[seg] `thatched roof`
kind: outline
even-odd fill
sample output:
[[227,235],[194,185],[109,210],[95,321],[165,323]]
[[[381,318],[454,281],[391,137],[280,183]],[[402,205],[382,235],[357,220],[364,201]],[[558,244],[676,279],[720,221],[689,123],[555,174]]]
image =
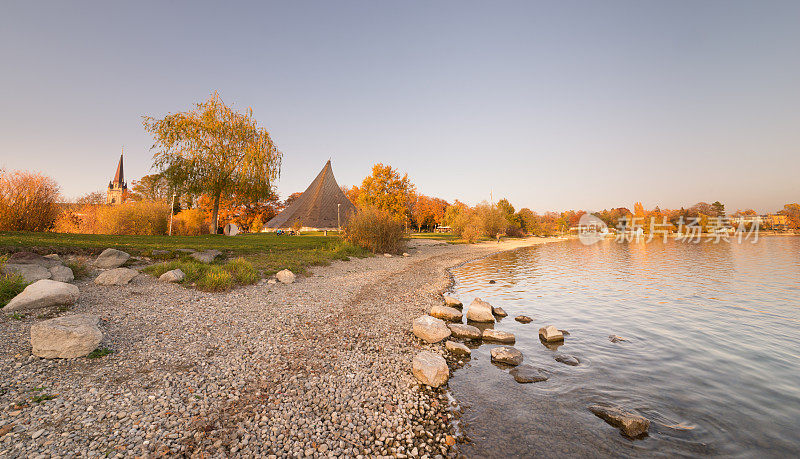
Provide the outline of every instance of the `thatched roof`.
[[333,174],[330,159],[305,191],[290,205],[266,224],[267,229],[291,228],[297,220],[303,228],[336,229],[340,223],[342,226],[357,209],[344,194],[336,181]]

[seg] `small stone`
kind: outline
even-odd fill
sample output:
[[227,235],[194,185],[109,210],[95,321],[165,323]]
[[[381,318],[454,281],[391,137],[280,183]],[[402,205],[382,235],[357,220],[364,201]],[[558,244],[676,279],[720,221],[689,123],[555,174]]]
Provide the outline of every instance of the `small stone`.
[[461,301],[451,296],[447,295],[443,295],[443,298],[446,306],[450,307],[455,308],[461,309],[463,305]]
[[453,341],[449,340],[445,342],[445,348],[452,353],[456,355],[468,356],[471,355],[471,351],[466,345]]
[[492,306],[492,313],[497,316],[500,317],[505,317],[508,315],[502,307],[498,307]]
[[527,365],[521,365],[514,368],[508,373],[515,379],[515,381],[522,384],[546,381],[549,378],[541,371],[543,370]]
[[474,340],[482,338],[482,333],[480,329],[474,326],[463,324],[447,324],[453,336],[457,338]]
[[95,284],[108,286],[115,285],[121,286],[126,285],[140,273],[138,271],[128,268],[115,268],[103,272],[94,279]]
[[284,284],[290,284],[294,282],[296,277],[294,273],[288,269],[284,269],[275,274],[278,281]]
[[45,429],[41,429],[35,432],[31,435],[31,439],[35,440],[45,433]]
[[160,281],[173,283],[176,282],[182,282],[186,277],[185,273],[180,269],[173,269],[162,274],[159,278]]
[[449,369],[445,360],[442,356],[429,351],[422,351],[415,356],[412,361],[412,374],[422,383],[432,387],[438,387],[446,383],[449,377]]
[[107,248],[102,252],[94,262],[94,266],[101,269],[111,269],[121,267],[130,257],[130,255],[122,251],[110,248]]
[[621,337],[616,335],[610,335],[609,338],[610,342],[614,343],[621,342],[627,342],[627,339]]
[[618,428],[624,436],[635,438],[644,435],[649,430],[650,421],[643,417],[614,406],[600,405],[591,405],[589,409],[592,413],[604,420],[611,425]]
[[533,319],[531,317],[523,315],[520,315],[514,318],[518,322],[525,324],[531,323]]
[[548,326],[540,328],[539,331],[540,339],[546,342],[550,342],[563,341],[564,337],[561,331],[549,324]]
[[468,308],[467,313],[467,320],[477,322],[494,322],[495,320],[494,316],[492,313],[492,306],[479,298],[475,298]]
[[410,257],[410,254],[406,252],[403,252],[402,256],[405,257]]
[[499,330],[491,329],[484,329],[482,335],[483,340],[497,342],[505,344],[514,344],[515,340],[514,334],[507,332]]
[[510,365],[516,366],[521,364],[523,360],[523,356],[521,352],[515,348],[510,346],[502,346],[491,349],[491,360],[494,362],[498,362]]
[[388,253],[384,253],[384,257],[388,258],[392,258],[392,255]]
[[277,279],[273,278],[269,278],[271,279],[267,280],[267,284],[275,284],[277,283]]
[[451,307],[439,305],[434,305],[431,309],[429,313],[433,317],[448,321],[459,322],[462,320],[462,312],[457,309]]
[[449,435],[445,435],[445,443],[447,446],[451,446],[455,445],[456,441],[456,440],[453,436]]
[[450,336],[451,332],[443,320],[426,315],[424,315],[417,318],[413,321],[412,330],[415,336],[429,343],[436,343]]
[[571,355],[567,354],[558,354],[554,356],[555,360],[561,363],[571,366],[579,366],[579,360],[575,357]]

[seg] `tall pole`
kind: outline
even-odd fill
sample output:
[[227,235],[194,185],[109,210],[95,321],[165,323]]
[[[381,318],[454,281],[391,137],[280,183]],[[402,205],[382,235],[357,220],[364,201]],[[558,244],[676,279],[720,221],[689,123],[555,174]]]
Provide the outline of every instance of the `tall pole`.
[[172,202],[170,219],[169,226],[169,236],[171,236],[172,231],[172,227],[174,211],[175,203],[176,193],[173,193],[173,197]]
[[339,203],[337,203],[337,219],[338,231],[341,232],[340,211],[340,208],[341,204]]

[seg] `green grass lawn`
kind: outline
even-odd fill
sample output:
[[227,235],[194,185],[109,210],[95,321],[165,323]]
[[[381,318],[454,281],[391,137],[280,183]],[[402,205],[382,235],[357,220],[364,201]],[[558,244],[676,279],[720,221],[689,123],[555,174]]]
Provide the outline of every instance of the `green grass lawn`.
[[450,233],[434,233],[411,233],[409,237],[412,239],[430,239],[443,241],[448,242],[457,242],[459,239],[457,235]]
[[336,235],[318,233],[295,236],[278,236],[273,233],[244,234],[232,237],[219,235],[183,236],[134,236],[33,232],[0,232],[0,254],[25,250],[46,254],[50,253],[96,255],[106,248],[115,248],[134,255],[149,255],[154,250],[175,250],[185,248],[200,250],[215,249],[223,251],[228,258],[242,257],[265,275],[270,275],[286,267],[296,273],[303,273],[308,266],[327,264],[334,260],[344,260],[350,257],[368,257],[367,252],[344,241]]

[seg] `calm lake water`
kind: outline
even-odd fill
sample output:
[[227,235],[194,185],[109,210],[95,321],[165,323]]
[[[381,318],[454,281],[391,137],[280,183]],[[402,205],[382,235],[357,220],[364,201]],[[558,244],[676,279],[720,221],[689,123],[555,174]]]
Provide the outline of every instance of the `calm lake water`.
[[[763,237],[756,243],[686,244],[681,242],[625,244],[608,240],[588,247],[575,240],[548,244],[497,254],[453,269],[456,294],[467,306],[476,296],[505,309],[509,315],[493,327],[514,333],[526,363],[546,370],[550,378],[544,382],[518,385],[506,371],[490,363],[491,343],[478,346],[468,364],[455,372],[448,385],[465,409],[462,426],[473,442],[461,448],[469,457],[513,457],[537,455],[693,456],[784,457],[800,455],[800,237]],[[642,414],[652,421],[648,438],[630,441],[586,408],[597,401],[613,403]],[[557,350],[543,346],[538,337],[538,327],[552,324],[571,333]],[[560,352],[579,358],[580,366],[568,366],[553,359]],[[535,319],[527,326],[513,320],[522,313]],[[614,334],[628,341],[611,343],[608,336]]]

